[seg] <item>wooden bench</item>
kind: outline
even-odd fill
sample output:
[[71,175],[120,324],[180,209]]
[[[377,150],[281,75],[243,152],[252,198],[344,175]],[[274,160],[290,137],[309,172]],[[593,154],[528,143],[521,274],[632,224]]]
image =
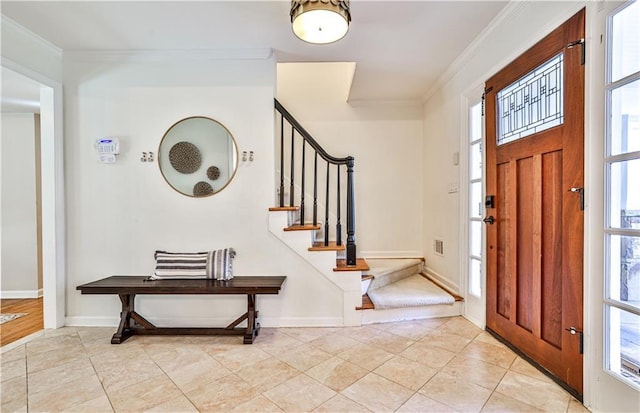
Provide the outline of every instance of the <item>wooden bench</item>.
[[[259,334],[258,312],[256,308],[256,294],[278,294],[287,277],[283,276],[248,276],[236,277],[227,281],[209,280],[188,280],[180,279],[150,280],[145,276],[113,276],[75,287],[83,294],[118,294],[122,304],[118,329],[111,339],[111,344],[119,344],[135,334],[148,335],[244,335],[244,344],[252,344],[254,339]],[[242,315],[226,327],[222,328],[193,328],[189,327],[175,328],[158,328],[135,311],[135,296],[140,294],[153,295],[178,295],[239,294],[247,296],[247,312]],[[236,327],[247,319],[247,328]]]

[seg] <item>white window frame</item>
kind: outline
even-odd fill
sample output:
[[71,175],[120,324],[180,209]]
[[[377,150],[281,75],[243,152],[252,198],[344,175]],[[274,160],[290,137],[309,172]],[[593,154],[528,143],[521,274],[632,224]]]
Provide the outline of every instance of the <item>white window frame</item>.
[[619,334],[611,327],[611,309],[615,308],[624,311],[640,316],[640,310],[619,300],[609,298],[611,290],[611,236],[640,236],[640,229],[624,229],[611,226],[611,166],[616,163],[633,160],[640,159],[640,151],[612,155],[611,117],[612,107],[612,95],[613,91],[640,79],[640,71],[635,72],[620,79],[612,81],[612,57],[613,17],[634,3],[628,2],[615,10],[607,18],[607,39],[605,55],[606,68],[605,91],[605,171],[604,212],[605,210],[604,240],[605,252],[604,267],[603,306],[604,326],[602,339],[604,352],[603,359],[603,370],[618,380],[631,387],[640,390],[640,385],[624,377],[612,369],[610,364],[612,335]]
[[[482,97],[485,85],[478,85],[462,95],[460,111],[461,112],[460,151],[459,163],[460,171],[460,214],[462,225],[460,225],[460,267],[462,294],[465,300],[464,315],[478,326],[484,329],[486,318],[486,264],[485,241],[485,228],[482,224],[481,237],[482,243],[480,256],[472,256],[480,261],[481,277],[481,297],[470,294],[471,248],[471,222],[482,221],[485,210],[482,204],[480,217],[472,218],[471,211],[471,184],[477,182],[481,182],[481,203],[483,203],[485,191],[485,169],[486,161],[484,148],[486,147],[484,117],[484,111],[481,107],[481,138],[471,141],[471,109],[478,104],[483,105]],[[481,154],[482,170],[480,179],[471,179],[471,151],[472,145],[480,142],[483,150]]]

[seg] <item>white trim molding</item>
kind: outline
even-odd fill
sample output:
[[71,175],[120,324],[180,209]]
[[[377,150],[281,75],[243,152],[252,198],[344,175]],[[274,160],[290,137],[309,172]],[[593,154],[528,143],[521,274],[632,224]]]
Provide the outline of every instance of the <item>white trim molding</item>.
[[0,293],[0,299],[36,299],[42,296],[42,289],[37,290],[24,290],[2,291]]
[[64,52],[64,58],[77,61],[102,62],[122,61],[139,62],[156,62],[182,60],[267,60],[273,57],[273,49],[269,48],[252,48],[250,49],[213,49],[191,50],[106,50],[102,51],[82,50],[68,51]]
[[51,52],[58,55],[60,57],[62,57],[63,50],[57,46],[47,40],[43,38],[6,16],[1,14],[1,25],[4,29],[8,29],[20,35],[30,39],[37,43],[41,46],[47,49]]
[[[261,327],[272,328],[299,327],[338,327],[343,326],[343,318],[339,317],[265,317],[259,319]],[[218,327],[227,325],[230,321],[230,319],[202,317],[172,317],[154,318],[148,317],[149,321],[159,327]],[[75,327],[113,327],[115,331],[120,320],[118,317],[98,317],[70,316],[66,318],[66,326]]]

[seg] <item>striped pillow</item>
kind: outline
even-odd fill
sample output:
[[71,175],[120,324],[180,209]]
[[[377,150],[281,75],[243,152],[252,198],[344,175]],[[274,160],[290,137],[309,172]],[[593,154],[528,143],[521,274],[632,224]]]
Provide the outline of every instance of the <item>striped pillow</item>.
[[151,278],[152,279],[178,278],[191,279],[203,279],[207,278],[208,252],[190,253],[175,253],[164,251],[155,251],[156,264],[155,271]]
[[232,248],[227,248],[225,249],[217,250],[209,252],[208,256],[207,277],[219,280],[229,280],[233,278],[233,270],[232,266],[235,255],[235,250]]
[[208,252],[188,253],[175,253],[164,251],[155,251],[156,266],[154,274],[150,278],[151,280],[170,279],[205,279],[228,280],[233,279],[233,259],[236,255],[234,248],[227,248]]

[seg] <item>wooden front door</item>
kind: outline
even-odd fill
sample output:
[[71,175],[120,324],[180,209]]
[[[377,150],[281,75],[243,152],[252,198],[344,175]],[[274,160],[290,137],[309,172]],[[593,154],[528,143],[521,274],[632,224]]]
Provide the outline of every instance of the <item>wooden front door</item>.
[[584,10],[582,10],[486,82],[486,187],[487,281],[487,328],[527,355],[581,396],[583,385],[582,337],[583,315],[583,216],[582,196],[584,161],[584,42]]

